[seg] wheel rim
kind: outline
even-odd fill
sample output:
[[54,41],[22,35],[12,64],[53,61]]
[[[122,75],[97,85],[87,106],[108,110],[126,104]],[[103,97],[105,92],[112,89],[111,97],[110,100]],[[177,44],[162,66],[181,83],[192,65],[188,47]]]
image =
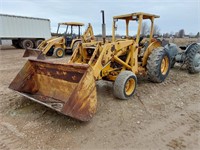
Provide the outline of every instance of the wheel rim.
[[26,43],[26,47],[30,47],[31,44],[28,42]]
[[169,66],[169,60],[167,56],[166,56],[162,59],[161,66],[161,71],[162,75],[165,75],[167,73]]
[[131,95],[133,92],[135,88],[135,80],[132,78],[130,79],[126,82],[125,89],[126,96],[127,95]]
[[57,56],[61,57],[63,55],[63,51],[61,50],[57,50]]

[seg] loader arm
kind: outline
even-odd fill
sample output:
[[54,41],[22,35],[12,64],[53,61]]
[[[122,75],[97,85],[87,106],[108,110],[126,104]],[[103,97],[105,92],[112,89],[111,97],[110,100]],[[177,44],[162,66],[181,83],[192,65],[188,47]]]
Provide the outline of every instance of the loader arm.
[[65,39],[62,35],[61,37],[52,38],[44,41],[36,48],[38,49],[26,49],[24,53],[23,57],[28,57],[33,56],[38,58],[36,59],[45,59],[45,56],[50,50],[52,48],[64,47],[65,43]]
[[[135,59],[137,56],[137,51],[138,51],[133,40],[125,40],[127,41],[122,41],[110,43],[106,43],[103,46],[101,42],[97,42],[96,44],[92,43],[84,43],[80,44],[78,48],[76,49],[68,63],[88,64],[89,65],[93,68],[93,74],[96,80],[99,80],[105,77],[109,80],[115,80],[116,77],[121,71],[126,70],[130,70],[136,73],[138,69],[137,70],[138,64],[137,59]],[[120,58],[124,56],[126,57],[126,59]],[[119,66],[121,67],[116,67]]]
[[83,43],[90,42],[95,40],[93,29],[91,24],[89,23],[87,28],[81,38],[83,42]]
[[52,46],[58,47],[66,42],[65,41],[65,40],[63,36],[60,37],[54,38],[53,38],[49,40],[48,40],[39,46],[38,49],[41,50],[44,55],[49,51]]

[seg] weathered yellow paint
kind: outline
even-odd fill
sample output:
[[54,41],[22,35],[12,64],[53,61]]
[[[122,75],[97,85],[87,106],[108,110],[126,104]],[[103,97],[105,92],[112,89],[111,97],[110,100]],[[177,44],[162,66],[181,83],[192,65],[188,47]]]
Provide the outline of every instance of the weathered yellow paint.
[[64,23],[59,23],[60,25],[64,25],[77,26],[84,26],[84,24],[79,22],[62,22]]
[[92,118],[92,117],[96,111],[97,102],[96,93],[96,87],[92,69],[89,65],[67,64],[58,64],[35,60],[28,60],[28,61],[12,82],[9,87],[10,88],[33,100],[64,114],[83,121],[87,121]]
[[[10,88],[19,92],[23,95],[42,104],[43,104],[62,113],[83,121],[90,120],[96,111],[97,101],[96,89],[95,84],[95,80],[102,80],[100,79],[115,81],[119,73],[125,70],[129,70],[136,74],[141,74],[145,75],[147,72],[146,64],[150,54],[156,48],[161,46],[161,43],[153,39],[153,28],[154,18],[158,18],[160,16],[143,13],[131,13],[133,14],[123,15],[113,17],[112,42],[95,41],[91,36],[93,36],[93,32],[90,28],[83,38],[85,42],[79,43],[77,48],[76,48],[67,64],[56,64],[43,61],[29,60],[11,84]],[[143,42],[148,42],[148,47],[143,47],[145,43],[140,42],[142,23],[144,19],[149,19],[151,22],[150,40],[143,40]],[[115,24],[118,19],[125,20],[126,26],[126,39],[122,39],[116,40],[115,35]],[[42,47],[49,48],[54,45],[56,47],[61,47],[65,45],[65,39],[61,36],[60,38],[50,39],[40,45]],[[129,35],[129,23],[132,21],[138,21],[138,31],[136,37],[134,38]],[[127,93],[130,94],[135,87],[131,86],[136,83],[132,80],[127,86]],[[163,60],[162,70],[165,74],[167,60]],[[143,48],[144,53],[137,54],[142,50]],[[92,40],[88,40],[89,37]]]
[[161,47],[161,43],[159,41],[155,41],[150,44],[149,45],[146,50],[143,56],[142,61],[142,66],[145,66],[147,63],[148,58],[152,51],[153,50],[156,48]]
[[[140,38],[140,34],[142,26],[142,23],[144,19],[148,19],[152,22],[151,29],[151,33],[150,37],[153,37],[153,28],[154,18],[158,18],[159,16],[146,13],[132,13],[132,14],[117,16],[113,17],[113,27],[112,31],[113,31],[112,35],[113,35],[111,44],[107,42],[103,45],[102,42],[96,42],[95,44],[91,42],[80,45],[76,52],[73,54],[70,60],[70,63],[74,63],[89,64],[93,69],[93,73],[96,80],[99,80],[103,78],[103,77],[107,77],[107,79],[111,79],[110,76],[115,76],[121,72],[122,71],[126,70],[130,70],[136,74],[140,73],[140,69],[141,70],[143,75],[144,70],[146,70],[145,66],[147,62],[147,60],[152,50],[160,46],[160,43],[156,41],[150,40],[148,42],[149,44],[145,52],[143,57],[142,62],[138,62],[138,49],[142,47],[139,46]],[[126,26],[126,35],[128,39],[121,39],[115,40],[115,26],[117,19],[120,19],[125,20]],[[138,22],[138,29],[136,37],[135,41],[134,39],[129,37],[129,22],[131,21],[135,21],[137,20]],[[113,66],[120,66],[122,67],[118,68],[113,68]],[[93,51],[91,54],[88,54],[88,50]]]
[[127,14],[123,15],[115,16],[112,18],[117,19],[119,19],[128,20],[126,19],[131,20],[135,20],[137,19],[132,17],[138,17],[139,15],[143,15],[143,19],[149,19],[153,16],[155,18],[159,18],[160,16],[152,14],[142,12],[138,12],[136,13]]
[[[95,40],[95,39],[92,26],[90,25],[92,24],[88,24],[88,26],[86,30],[82,36],[81,37],[81,38],[72,39],[71,45],[67,47],[66,44],[66,40],[65,36],[58,37],[54,37],[44,41],[37,47],[38,48],[36,49],[41,51],[43,55],[46,55],[51,49],[51,48],[55,49],[58,48],[62,48],[64,50],[72,50],[75,43],[78,42],[94,42]],[[64,23],[59,23],[59,25],[69,25],[73,27],[74,26],[83,26],[84,24],[76,22],[66,22]],[[29,50],[24,52],[27,54],[23,56],[25,57],[31,56],[32,53],[28,51],[31,51],[32,50]]]

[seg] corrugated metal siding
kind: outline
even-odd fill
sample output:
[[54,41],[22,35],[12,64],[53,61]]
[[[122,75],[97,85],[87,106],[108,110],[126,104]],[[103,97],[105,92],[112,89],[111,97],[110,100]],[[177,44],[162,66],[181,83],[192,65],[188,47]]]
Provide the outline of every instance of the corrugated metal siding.
[[4,15],[0,14],[0,38],[43,38],[47,39],[51,37],[50,28],[50,21],[47,19],[43,19],[27,17],[14,16],[8,15]]

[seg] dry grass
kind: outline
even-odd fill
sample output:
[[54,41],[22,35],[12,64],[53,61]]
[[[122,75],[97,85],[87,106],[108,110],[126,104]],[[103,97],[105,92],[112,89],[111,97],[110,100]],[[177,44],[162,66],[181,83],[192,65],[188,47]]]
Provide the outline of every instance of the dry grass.
[[[174,43],[178,45],[179,46],[185,46],[192,43],[196,42],[200,43],[200,39],[196,38],[168,38],[164,39],[167,40],[171,43]],[[96,37],[97,42],[98,41],[102,41],[102,37]],[[111,41],[111,37],[107,37],[106,39],[107,41]],[[119,37],[118,39],[120,39]]]
[[183,46],[196,42],[200,42],[199,39],[200,41],[200,39],[194,38],[174,38],[172,39],[172,38],[166,40],[169,40],[170,43],[174,43],[178,45],[179,46]]

